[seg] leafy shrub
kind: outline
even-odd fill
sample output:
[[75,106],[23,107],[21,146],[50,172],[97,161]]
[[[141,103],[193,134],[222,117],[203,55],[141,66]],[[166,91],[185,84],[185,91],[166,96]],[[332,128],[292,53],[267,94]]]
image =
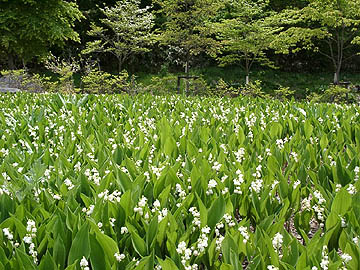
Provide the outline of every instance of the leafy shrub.
[[241,92],[242,95],[253,97],[268,98],[269,96],[269,95],[262,91],[261,81],[259,80],[255,80],[257,81],[252,81],[250,82],[246,85],[242,87]]
[[278,89],[274,90],[274,97],[281,100],[285,100],[289,98],[294,95],[295,91],[294,90],[290,90],[290,87],[286,87],[280,86]]
[[114,93],[128,92],[130,88],[129,75],[125,70],[118,75],[114,75],[103,71],[93,69],[81,78],[84,92],[89,93],[97,94]]
[[352,92],[351,88],[346,88],[336,85],[332,85],[319,94],[315,93],[313,93],[307,98],[311,101],[314,102],[333,103],[331,102],[338,103],[354,103],[356,100],[356,94]]
[[57,81],[52,90],[53,92],[72,93],[76,92],[80,89],[75,89],[74,78],[74,74],[80,70],[80,64],[73,58],[67,59],[69,60],[62,59],[51,54],[45,61],[45,67],[54,73],[58,75]]
[[157,94],[161,95],[163,94],[174,93],[178,90],[176,89],[177,85],[177,76],[175,75],[169,74],[167,75],[162,77],[158,77],[156,76],[151,78],[151,85],[147,87],[147,91],[152,94]]
[[18,88],[18,89],[30,92],[39,92],[50,91],[55,88],[56,83],[52,81],[50,77],[38,74],[31,74],[23,69],[18,70],[5,70],[0,72],[3,77],[1,81],[3,83],[9,87],[14,88]]

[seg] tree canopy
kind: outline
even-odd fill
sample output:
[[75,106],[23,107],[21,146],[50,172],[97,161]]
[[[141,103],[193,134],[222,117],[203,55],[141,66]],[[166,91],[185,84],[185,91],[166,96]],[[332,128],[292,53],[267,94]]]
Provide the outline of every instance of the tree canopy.
[[360,70],[359,46],[360,42],[360,0],[295,0],[291,1],[271,0],[109,0],[102,1],[90,0],[50,0],[46,1],[26,0],[0,0],[0,66],[12,69],[22,63],[33,63],[42,64],[41,59],[48,55],[51,51],[58,56],[67,53],[70,57],[82,52],[85,58],[94,58],[100,62],[102,67],[110,71],[117,64],[119,70],[130,68],[131,71],[144,71],[149,67],[157,71],[160,66],[171,66],[178,71],[185,66],[185,72],[189,74],[190,66],[199,63],[206,65],[234,65],[242,67],[248,78],[250,71],[254,66],[267,66],[288,69],[294,67],[293,62],[300,62],[302,67],[312,70],[320,64],[324,70],[334,72],[334,84],[340,81],[340,71],[350,67]]
[[10,66],[13,66],[13,57],[17,56],[26,62],[36,57],[42,57],[48,54],[51,46],[66,46],[68,41],[80,42],[80,37],[74,30],[75,23],[83,18],[82,12],[80,12],[76,3],[71,1],[57,0],[38,1],[34,0],[13,0],[9,1],[3,0],[0,3],[0,48],[1,52],[8,56]]

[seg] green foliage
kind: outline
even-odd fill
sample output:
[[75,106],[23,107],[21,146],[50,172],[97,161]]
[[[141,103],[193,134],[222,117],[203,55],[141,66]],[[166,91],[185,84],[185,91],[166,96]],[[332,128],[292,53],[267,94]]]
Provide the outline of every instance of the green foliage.
[[45,65],[47,69],[58,75],[57,82],[54,86],[54,88],[49,91],[56,92],[71,93],[76,91],[79,89],[75,89],[74,78],[74,74],[80,70],[80,65],[76,59],[72,58],[66,60],[59,57],[53,56],[55,55],[50,54],[45,61]]
[[356,94],[351,91],[351,88],[347,88],[336,85],[333,85],[328,88],[323,92],[319,94],[314,93],[313,95],[310,95],[309,99],[314,102],[326,102],[345,103],[353,103],[357,101]]
[[219,44],[213,37],[215,30],[210,23],[217,14],[217,12],[222,5],[222,1],[214,0],[162,0],[155,1],[162,7],[159,13],[164,14],[165,20],[164,25],[158,39],[162,45],[170,46],[174,47],[178,58],[182,64],[187,64],[187,67],[192,57],[204,52],[210,55],[214,54],[217,50]]
[[239,64],[248,76],[254,62],[257,62],[264,66],[275,67],[266,55],[266,51],[275,47],[276,41],[278,34],[282,29],[272,18],[273,13],[265,12],[269,1],[260,1],[249,4],[247,0],[242,1],[229,1],[226,9],[228,12],[224,16],[220,23],[215,23],[214,26],[217,30],[217,37],[222,43],[221,54],[216,55],[221,66],[232,64]]
[[44,1],[22,0],[13,0],[9,1],[0,1],[0,50],[6,54],[16,56],[28,61],[35,57],[42,58],[48,54],[50,47],[56,46],[63,47],[67,41],[80,41],[78,34],[73,30],[75,22],[81,20],[83,16],[75,3],[71,1],[55,0]]
[[22,69],[18,70],[4,70],[0,72],[3,77],[6,78],[6,85],[10,87],[17,88],[25,91],[32,92],[39,92],[50,91],[55,88],[55,84],[50,77],[44,76],[46,75],[32,74],[29,73],[25,70]]
[[[250,262],[248,269],[313,269],[326,265],[331,269],[359,270],[359,263],[360,165],[360,106],[303,103],[241,96],[236,99],[171,95],[65,95],[59,94],[35,95],[17,93],[0,95],[0,213],[0,269],[7,269],[117,269],[149,269],[184,270],[191,266],[206,270],[225,269],[238,269]],[[227,84],[220,81],[219,87]]]
[[243,95],[251,97],[256,97],[267,98],[270,96],[264,92],[263,92],[261,84],[263,83],[259,80],[256,80],[256,81],[248,83],[242,88],[240,93]]
[[[277,41],[282,44],[278,46],[282,52],[287,52],[289,48],[293,47],[295,52],[302,48],[313,50],[319,53],[329,60],[333,68],[334,74],[334,85],[340,81],[340,72],[345,62],[351,59],[356,55],[352,51],[348,52],[352,47],[359,45],[359,34],[358,27],[360,23],[360,12],[359,8],[360,2],[359,0],[340,1],[336,0],[314,0],[308,2],[306,6],[300,9],[286,9],[281,13],[278,14],[278,19],[288,26],[286,30],[281,33],[281,38]],[[325,46],[320,47],[318,41],[323,41]]]
[[139,54],[150,51],[149,46],[153,41],[153,34],[152,30],[154,22],[154,17],[150,11],[149,12],[150,7],[140,8],[140,0],[128,0],[124,1],[119,1],[112,7],[106,7],[101,10],[105,18],[100,19],[101,25],[91,24],[91,30],[88,31],[88,35],[96,40],[87,43],[87,47],[83,50],[83,54],[104,53],[109,53],[116,57],[118,61],[118,71],[121,72],[123,64],[131,57],[136,54]]
[[83,88],[86,93],[101,94],[110,93],[108,94],[115,93],[120,93],[129,91],[130,84],[129,80],[129,76],[127,72],[123,71],[117,75],[113,75],[103,71],[92,69],[89,73],[81,77],[82,85],[83,83]]
[[177,80],[177,76],[175,75],[167,74],[169,75],[159,77],[155,76],[151,78],[151,83],[148,87],[148,91],[153,94],[164,94],[175,93],[177,89],[176,90]]
[[295,91],[290,89],[290,87],[284,87],[280,86],[278,89],[274,90],[274,94],[275,98],[277,98],[281,100],[285,100],[289,98],[294,95]]

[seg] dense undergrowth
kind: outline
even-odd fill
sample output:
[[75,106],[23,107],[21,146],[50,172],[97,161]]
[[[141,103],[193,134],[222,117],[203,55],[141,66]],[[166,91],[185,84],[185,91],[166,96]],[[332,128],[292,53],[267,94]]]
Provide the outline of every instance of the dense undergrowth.
[[167,270],[186,269],[312,269],[359,269],[360,199],[359,189],[360,163],[360,108],[355,105],[315,104],[245,97],[231,98],[139,95],[88,95],[32,94],[20,93],[12,95],[0,95],[0,269],[163,269]]

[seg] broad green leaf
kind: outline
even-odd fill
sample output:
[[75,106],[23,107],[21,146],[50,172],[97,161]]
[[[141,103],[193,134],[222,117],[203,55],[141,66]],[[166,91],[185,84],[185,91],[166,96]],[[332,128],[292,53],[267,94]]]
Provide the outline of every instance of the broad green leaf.
[[178,270],[178,268],[172,259],[167,257],[166,258],[165,260],[160,260],[162,259],[158,258],[159,263],[163,270]]
[[141,256],[146,256],[147,252],[147,247],[145,242],[138,234],[135,230],[130,231],[131,235],[132,244],[137,253]]
[[208,212],[207,223],[208,226],[212,229],[214,228],[217,223],[221,220],[225,212],[225,201],[222,195],[220,193],[220,196],[212,203],[211,207]]
[[90,249],[89,230],[89,226],[88,222],[85,222],[81,227],[79,231],[76,235],[72,243],[69,253],[68,261],[68,265],[69,265],[73,264],[76,260],[80,260],[84,255],[87,259],[88,258],[90,254]]
[[334,199],[331,207],[331,211],[339,215],[344,216],[347,212],[351,206],[352,202],[352,198],[350,194],[343,188],[337,193]]

